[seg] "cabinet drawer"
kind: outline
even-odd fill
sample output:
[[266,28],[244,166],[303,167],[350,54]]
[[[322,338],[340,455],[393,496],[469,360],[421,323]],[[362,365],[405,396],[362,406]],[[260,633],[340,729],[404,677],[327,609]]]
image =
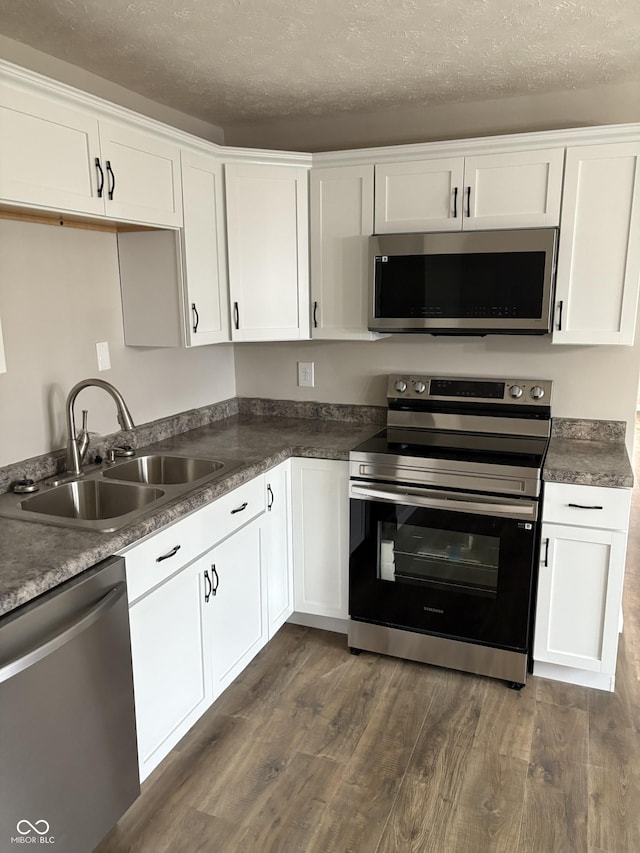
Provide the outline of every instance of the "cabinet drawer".
[[207,508],[196,512],[161,530],[135,545],[125,553],[128,598],[130,603],[161,583],[210,547],[203,534],[203,514]]
[[125,552],[128,598],[130,603],[159,584],[252,519],[265,511],[264,476],[260,475],[188,516],[146,538]]
[[264,476],[260,475],[218,499],[206,508],[207,539],[214,545],[222,540],[251,520],[264,512],[266,507]]
[[630,508],[631,490],[625,489],[567,484],[547,483],[544,488],[543,509],[543,520],[546,522],[607,529],[627,530]]

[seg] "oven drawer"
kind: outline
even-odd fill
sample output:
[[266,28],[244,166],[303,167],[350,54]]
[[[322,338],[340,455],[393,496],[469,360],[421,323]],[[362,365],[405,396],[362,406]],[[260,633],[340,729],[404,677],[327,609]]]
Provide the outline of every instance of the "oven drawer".
[[543,509],[542,514],[544,522],[610,529],[627,530],[630,508],[630,489],[557,483],[546,483],[544,488]]

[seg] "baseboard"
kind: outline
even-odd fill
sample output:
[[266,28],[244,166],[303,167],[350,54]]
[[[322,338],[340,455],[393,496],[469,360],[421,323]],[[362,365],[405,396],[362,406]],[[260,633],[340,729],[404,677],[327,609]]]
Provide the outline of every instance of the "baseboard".
[[615,676],[605,673],[600,673],[543,662],[534,661],[533,675],[536,676],[610,692],[615,690]]
[[349,620],[334,617],[330,617],[313,614],[294,612],[287,621],[294,624],[325,630],[346,635],[348,631]]

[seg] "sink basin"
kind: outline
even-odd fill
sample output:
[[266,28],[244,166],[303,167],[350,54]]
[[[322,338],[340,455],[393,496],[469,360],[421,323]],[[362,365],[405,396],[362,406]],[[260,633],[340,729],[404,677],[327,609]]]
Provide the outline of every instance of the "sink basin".
[[137,483],[160,485],[171,485],[192,483],[221,471],[225,466],[224,462],[186,457],[163,455],[147,455],[121,463],[103,472],[103,476],[108,479],[122,480]]
[[17,500],[17,495],[10,493],[0,495],[0,517],[93,531],[112,532],[134,523],[176,500],[220,477],[229,475],[243,463],[236,459],[214,460],[158,453],[147,453],[109,467],[101,466],[74,480],[66,479],[57,484],[49,481],[39,493]]
[[149,487],[131,486],[121,483],[111,483],[98,480],[79,480],[54,487],[47,491],[22,500],[20,504],[22,511],[58,517],[62,519],[76,519],[86,521],[100,521],[116,518],[138,510],[156,501],[165,494],[163,490]]

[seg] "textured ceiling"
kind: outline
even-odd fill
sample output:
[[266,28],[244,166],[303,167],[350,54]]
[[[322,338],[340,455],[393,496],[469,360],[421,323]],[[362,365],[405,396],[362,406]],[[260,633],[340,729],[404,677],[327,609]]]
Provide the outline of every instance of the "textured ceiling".
[[226,125],[308,115],[327,115],[345,110],[370,111],[412,103],[433,104],[559,90],[640,79],[640,0],[16,0],[0,0],[0,33],[79,66],[159,102],[215,124]]

